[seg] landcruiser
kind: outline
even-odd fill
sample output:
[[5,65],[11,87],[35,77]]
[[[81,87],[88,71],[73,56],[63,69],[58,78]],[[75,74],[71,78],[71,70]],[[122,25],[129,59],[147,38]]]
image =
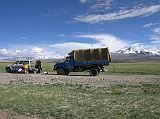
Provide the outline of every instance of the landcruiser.
[[31,67],[31,62],[33,61],[30,60],[18,60],[16,61],[12,64],[11,65],[7,65],[5,68],[7,73],[23,73],[23,64],[28,64],[29,66],[29,71],[28,69],[29,73],[34,73],[34,70],[32,66]]

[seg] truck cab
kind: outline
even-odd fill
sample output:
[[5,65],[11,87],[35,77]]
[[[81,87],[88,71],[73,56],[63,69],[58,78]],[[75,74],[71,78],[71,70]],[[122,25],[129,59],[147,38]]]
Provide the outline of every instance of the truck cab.
[[57,70],[57,74],[62,75],[68,75],[70,71],[71,72],[73,70],[74,66],[73,65],[74,61],[72,57],[73,56],[67,56],[65,59],[65,60],[59,62],[54,65],[54,70]]

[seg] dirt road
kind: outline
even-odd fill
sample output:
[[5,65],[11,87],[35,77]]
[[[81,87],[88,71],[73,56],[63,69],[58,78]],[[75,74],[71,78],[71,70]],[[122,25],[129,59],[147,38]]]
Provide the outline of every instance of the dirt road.
[[104,75],[102,74],[96,77],[87,75],[73,75],[65,76],[52,74],[48,75],[38,74],[14,74],[4,73],[0,73],[0,84],[19,84],[23,83],[28,84],[58,84],[67,84],[65,83],[72,84],[80,84],[94,86],[101,87],[106,86],[112,84],[133,84],[150,83],[160,83],[160,75]]

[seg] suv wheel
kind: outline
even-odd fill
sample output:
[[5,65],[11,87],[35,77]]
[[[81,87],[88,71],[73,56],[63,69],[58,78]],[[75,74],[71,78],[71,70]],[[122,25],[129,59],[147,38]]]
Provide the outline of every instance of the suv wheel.
[[12,72],[10,67],[7,67],[5,68],[7,73],[11,73]]

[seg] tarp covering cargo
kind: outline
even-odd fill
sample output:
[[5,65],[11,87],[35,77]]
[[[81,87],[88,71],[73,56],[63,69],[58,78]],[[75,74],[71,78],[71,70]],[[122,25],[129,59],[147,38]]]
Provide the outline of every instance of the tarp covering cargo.
[[78,50],[74,50],[70,53],[68,54],[74,57],[74,60],[79,61],[93,61],[102,60],[106,60],[111,61],[111,58],[108,48],[98,48],[94,49],[90,49]]

